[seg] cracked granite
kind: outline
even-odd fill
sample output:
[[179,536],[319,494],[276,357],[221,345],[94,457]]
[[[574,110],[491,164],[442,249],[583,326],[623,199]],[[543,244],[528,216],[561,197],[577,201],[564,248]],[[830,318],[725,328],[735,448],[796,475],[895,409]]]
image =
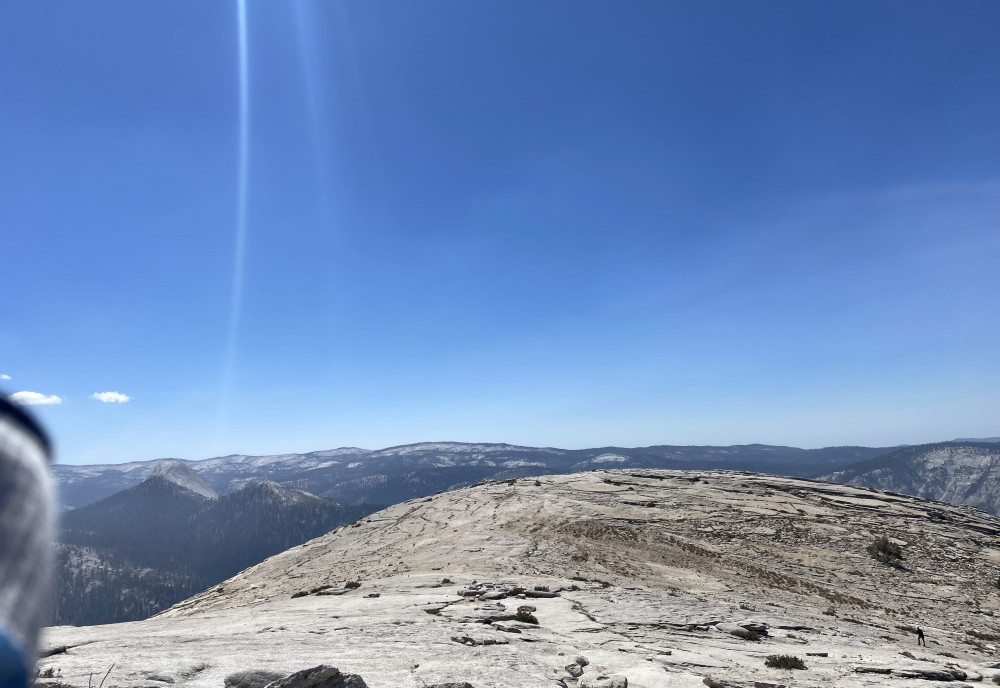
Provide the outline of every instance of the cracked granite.
[[[400,504],[278,555],[146,621],[94,627],[54,627],[45,632],[46,649],[69,648],[40,661],[64,685],[83,686],[114,664],[107,686],[221,686],[226,675],[248,668],[289,672],[321,663],[361,675],[371,688],[412,687],[467,681],[477,688],[518,688],[599,685],[605,676],[634,688],[717,685],[734,686],[924,686],[993,679],[1000,619],[993,615],[1000,601],[1000,520],[974,509],[849,486],[737,472],[602,471],[495,482]],[[888,567],[867,555],[864,548],[883,533],[904,547],[903,569]],[[775,653],[804,658],[807,670],[767,669],[764,658]],[[913,628],[924,628],[929,646],[917,648]]]

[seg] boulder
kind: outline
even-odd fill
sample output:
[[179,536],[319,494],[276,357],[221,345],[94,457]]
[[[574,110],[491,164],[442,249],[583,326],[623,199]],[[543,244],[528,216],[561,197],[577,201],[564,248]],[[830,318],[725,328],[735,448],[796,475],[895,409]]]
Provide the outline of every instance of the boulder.
[[479,646],[504,645],[509,643],[508,639],[485,637],[475,638],[468,636],[452,636],[450,640],[470,647]]
[[767,625],[753,622],[741,622],[737,623],[724,622],[716,624],[715,629],[726,633],[743,632],[747,631],[756,633],[760,635],[768,635]]
[[263,688],[269,684],[284,678],[286,674],[263,670],[245,670],[231,674],[224,679],[224,684],[225,688]]
[[519,628],[498,623],[490,624],[495,630],[508,633],[519,634],[522,632]]
[[946,682],[955,681],[965,681],[967,678],[967,674],[959,669],[949,668],[941,668],[939,669],[909,669],[897,671],[897,675],[901,678],[918,679]]
[[739,625],[734,623],[724,622],[715,625],[715,629],[722,632],[727,633],[732,633],[738,631],[745,631],[746,629]]
[[319,665],[314,667],[300,671],[268,684],[268,688],[367,688],[367,685],[360,676],[352,674],[342,674],[337,668],[326,665]]
[[479,599],[484,600],[498,600],[503,599],[507,597],[507,593],[504,591],[489,591],[479,596]]
[[[710,677],[705,677],[702,682],[710,688],[746,688],[746,684],[736,683],[721,680],[717,680]],[[772,686],[772,684],[763,684],[759,686],[755,684],[754,688],[777,688]]]

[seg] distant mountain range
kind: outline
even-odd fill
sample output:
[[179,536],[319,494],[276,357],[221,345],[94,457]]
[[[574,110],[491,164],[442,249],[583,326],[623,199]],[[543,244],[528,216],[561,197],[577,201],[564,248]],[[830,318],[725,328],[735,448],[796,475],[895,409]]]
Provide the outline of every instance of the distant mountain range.
[[63,513],[59,547],[59,581],[55,623],[79,625],[142,619],[271,556],[381,508],[361,506],[346,507],[308,493],[270,481],[252,483],[220,497],[196,472],[178,460],[161,461],[144,481],[93,504]]
[[[390,504],[472,484],[481,480],[577,472],[599,468],[734,469],[812,478],[840,467],[888,453],[894,448],[842,447],[811,449],[756,444],[729,446],[659,446],[635,448],[609,447],[573,450],[510,445],[438,442],[406,445],[378,450],[345,448],[307,453],[260,456],[234,455],[203,460],[179,462],[195,470],[209,488],[223,495],[253,483],[268,480],[307,491],[343,504],[379,503]],[[61,464],[53,467],[62,503],[67,508],[78,508],[138,484],[152,473],[157,461],[78,466]]]

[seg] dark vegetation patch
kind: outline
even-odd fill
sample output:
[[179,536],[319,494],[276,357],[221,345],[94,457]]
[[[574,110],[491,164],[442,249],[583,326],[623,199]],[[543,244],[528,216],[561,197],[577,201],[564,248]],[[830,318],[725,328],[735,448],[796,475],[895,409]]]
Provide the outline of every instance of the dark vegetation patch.
[[866,551],[869,555],[884,564],[897,568],[903,568],[902,564],[903,556],[902,548],[897,544],[891,541],[886,535],[883,535],[867,546]]
[[765,660],[765,667],[790,670],[803,670],[807,668],[804,662],[801,658],[791,655],[768,655]]
[[531,624],[537,625],[538,621],[536,617],[530,612],[523,610],[519,610],[516,615],[516,619],[521,622]]

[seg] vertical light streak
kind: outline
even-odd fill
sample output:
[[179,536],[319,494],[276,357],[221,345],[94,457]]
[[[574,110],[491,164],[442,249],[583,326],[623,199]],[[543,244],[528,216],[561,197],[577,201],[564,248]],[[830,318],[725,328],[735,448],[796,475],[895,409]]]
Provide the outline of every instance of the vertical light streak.
[[330,229],[332,217],[330,202],[330,178],[327,162],[329,143],[323,124],[325,119],[317,81],[317,75],[319,59],[317,43],[310,28],[315,25],[315,16],[307,16],[309,9],[304,0],[293,0],[291,6],[293,10],[299,58],[302,71],[310,129],[314,143],[313,150],[319,181],[319,198],[322,226],[325,231]]
[[227,334],[223,375],[223,384],[217,432],[217,443],[225,442],[234,378],[244,276],[244,263],[246,236],[248,192],[249,117],[249,95],[246,0],[237,0],[238,64],[238,148],[237,171],[237,200],[233,271],[229,319]]

